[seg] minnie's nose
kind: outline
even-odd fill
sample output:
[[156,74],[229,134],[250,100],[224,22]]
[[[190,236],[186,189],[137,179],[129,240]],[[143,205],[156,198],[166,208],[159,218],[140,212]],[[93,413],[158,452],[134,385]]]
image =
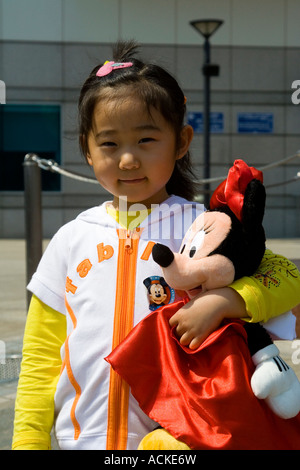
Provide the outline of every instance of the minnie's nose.
[[154,245],[152,250],[152,254],[154,261],[158,263],[161,267],[165,268],[169,266],[172,262],[174,259],[174,255],[172,251],[167,246],[158,243]]

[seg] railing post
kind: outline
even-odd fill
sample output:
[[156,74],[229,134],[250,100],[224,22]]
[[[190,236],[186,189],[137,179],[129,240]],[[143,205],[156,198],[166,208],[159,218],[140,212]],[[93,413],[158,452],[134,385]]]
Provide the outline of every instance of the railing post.
[[[41,171],[37,162],[33,160],[34,154],[26,154],[23,164],[24,174],[24,193],[25,215],[26,250],[26,277],[27,285],[35,271],[42,255],[42,219],[41,196]],[[27,291],[27,305],[29,305],[31,294]]]

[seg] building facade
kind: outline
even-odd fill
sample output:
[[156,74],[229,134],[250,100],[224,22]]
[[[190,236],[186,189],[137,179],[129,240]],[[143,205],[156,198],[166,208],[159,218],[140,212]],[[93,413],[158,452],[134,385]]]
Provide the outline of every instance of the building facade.
[[[172,0],[131,0],[0,0],[0,78],[6,86],[6,104],[0,104],[0,238],[25,238],[24,219],[23,160],[26,153],[35,152],[43,157],[56,160],[64,169],[92,177],[91,170],[86,164],[79,151],[77,129],[77,101],[81,85],[94,66],[111,58],[112,44],[119,39],[136,39],[141,45],[141,56],[161,64],[177,77],[187,97],[188,120],[195,127],[195,136],[192,146],[192,155],[199,179],[203,179],[203,134],[201,124],[203,109],[203,38],[188,23],[194,19],[215,18],[225,21],[211,39],[211,61],[220,66],[220,76],[211,78],[211,107],[213,124],[211,134],[211,177],[223,177],[236,158],[243,158],[251,166],[262,167],[282,160],[297,153],[300,148],[300,94],[296,91],[300,84],[300,32],[299,28],[300,0]],[[265,171],[267,198],[265,225],[268,238],[289,238],[300,237],[300,180],[291,183],[279,184],[292,180],[300,170],[300,156]],[[99,186],[56,175],[43,175],[43,233],[45,238],[51,237],[61,225],[75,217],[80,211],[107,200],[110,196]]]

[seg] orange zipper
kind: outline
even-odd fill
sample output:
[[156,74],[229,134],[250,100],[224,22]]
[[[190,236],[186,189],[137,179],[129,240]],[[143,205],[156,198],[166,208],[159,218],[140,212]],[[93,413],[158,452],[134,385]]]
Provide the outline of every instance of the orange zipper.
[[[124,229],[117,230],[119,238],[119,247],[117,273],[115,306],[112,350],[128,335],[133,326],[133,322],[135,294],[136,264],[140,231],[137,229],[131,231]],[[106,450],[125,450],[127,446],[128,422],[129,386],[111,367],[110,376],[108,407],[107,439]]]

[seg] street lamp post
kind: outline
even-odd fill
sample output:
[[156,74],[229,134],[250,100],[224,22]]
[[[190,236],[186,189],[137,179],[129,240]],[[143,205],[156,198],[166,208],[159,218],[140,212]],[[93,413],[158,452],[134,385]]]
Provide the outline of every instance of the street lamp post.
[[[196,29],[204,38],[204,62],[202,70],[204,78],[204,117],[203,124],[204,146],[204,179],[210,179],[210,77],[219,75],[219,65],[211,64],[210,59],[210,44],[209,39],[224,22],[221,20],[207,20],[199,20],[191,21],[190,25]],[[209,183],[205,183],[204,188],[204,204],[207,209],[209,205],[210,195],[210,187]]]

